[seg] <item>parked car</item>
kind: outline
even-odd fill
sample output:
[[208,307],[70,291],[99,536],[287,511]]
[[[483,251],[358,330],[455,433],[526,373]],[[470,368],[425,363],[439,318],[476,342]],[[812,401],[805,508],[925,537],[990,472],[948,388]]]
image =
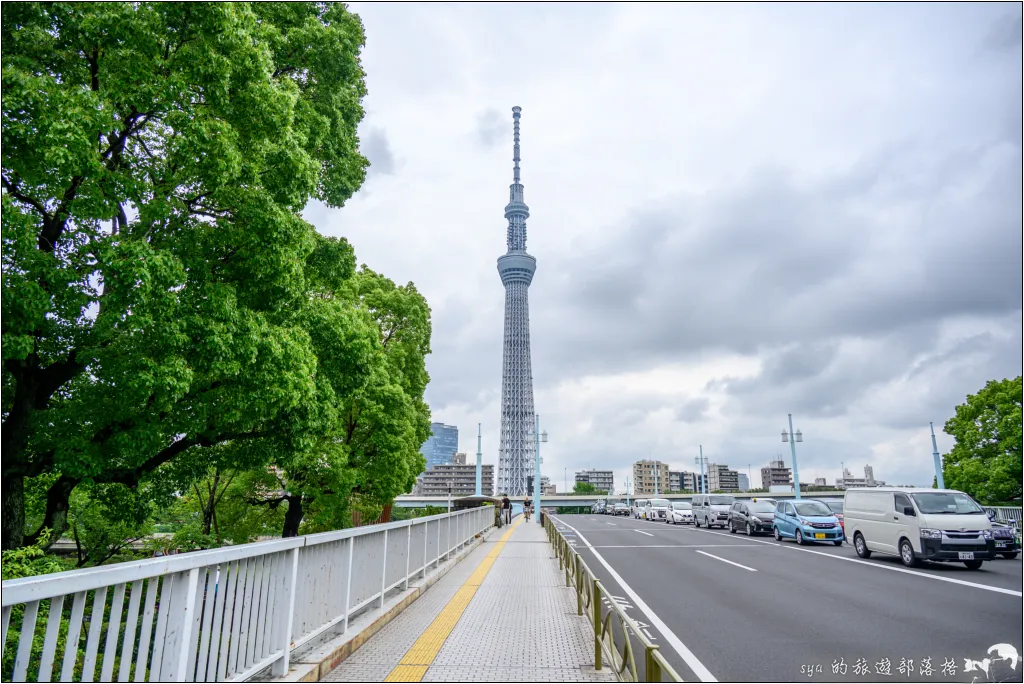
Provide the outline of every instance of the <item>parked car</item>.
[[792,537],[800,545],[810,542],[831,542],[837,546],[843,544],[843,530],[837,518],[823,502],[815,500],[777,501],[773,522],[773,531],[776,541]]
[[996,553],[1008,559],[1015,559],[1018,555],[1021,549],[1020,539],[1019,539],[1016,526],[996,520],[996,513],[995,509],[987,508],[986,511],[992,526],[992,535]]
[[702,494],[694,496],[692,500],[694,510],[695,526],[700,527],[702,523],[709,528],[716,526],[724,528],[728,525],[730,507],[735,501],[734,497],[727,495]]
[[614,516],[620,516],[618,515],[626,516],[630,516],[630,506],[624,503],[620,502],[614,504],[612,508],[611,514]]
[[744,531],[748,536],[752,536],[756,533],[771,533],[776,505],[775,500],[754,499],[747,501],[736,501],[732,506],[729,513],[729,529],[731,534],[739,530]]
[[670,524],[692,524],[694,520],[692,505],[690,502],[682,501],[673,501],[667,517],[666,522]]
[[845,517],[843,512],[844,502],[840,500],[830,500],[826,501],[823,501],[833,513],[839,521],[840,525],[843,529],[844,533],[844,540],[846,539],[845,534]]
[[638,519],[641,517],[641,513],[646,506],[647,500],[645,499],[637,499],[633,501],[631,511],[632,517]]
[[846,531],[859,557],[868,558],[875,552],[897,556],[910,568],[921,560],[944,562],[962,562],[970,569],[979,569],[985,561],[995,558],[995,546],[991,522],[983,509],[968,495],[958,490],[882,487],[878,488],[846,490],[844,506],[845,523],[851,523]]
[[666,520],[670,502],[666,499],[651,499],[647,501],[642,514],[643,519],[650,521],[657,521]]

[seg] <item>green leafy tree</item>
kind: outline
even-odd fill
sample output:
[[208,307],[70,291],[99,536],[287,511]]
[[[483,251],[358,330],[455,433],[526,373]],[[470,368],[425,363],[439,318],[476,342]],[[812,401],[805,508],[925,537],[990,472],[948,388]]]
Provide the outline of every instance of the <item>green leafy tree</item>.
[[[322,406],[324,426],[334,426],[310,445],[280,452],[274,461],[282,475],[280,495],[266,499],[268,506],[282,500],[288,504],[282,532],[284,536],[298,535],[300,527],[311,532],[350,526],[354,508],[362,519],[374,519],[396,495],[410,491],[426,464],[418,449],[429,435],[429,408],[422,399],[429,377],[424,366],[431,334],[429,306],[412,282],[402,287],[363,265],[351,279],[321,271],[318,264],[338,262],[339,254],[328,260],[312,259],[310,281],[318,284],[310,293],[308,330],[320,355]],[[351,338],[340,340],[323,332],[341,328],[349,331]],[[347,321],[344,325],[328,323],[339,316]]]
[[1020,499],[1022,491],[1022,375],[1015,378],[989,382],[976,394],[968,396],[966,402],[956,407],[954,416],[945,422],[944,431],[956,440],[953,449],[943,457],[944,484],[950,488],[962,490],[982,502],[999,502]]
[[76,548],[76,567],[97,566],[113,560],[127,560],[137,555],[132,548],[133,544],[142,541],[152,533],[152,514],[154,497],[147,487],[132,489],[119,484],[84,484],[75,488],[71,498],[69,514],[70,532]]
[[[360,21],[340,3],[138,3],[21,3],[5,6],[2,16],[2,364],[2,548],[37,542],[46,528],[58,539],[67,528],[72,492],[81,482],[137,488],[160,467],[182,457],[203,464],[202,451],[223,443],[255,441],[248,453],[268,461],[275,452],[306,453],[330,432],[333,398],[324,395],[310,322],[335,325],[318,334],[350,340],[344,327],[355,319],[335,311],[325,320],[307,306],[310,286],[303,277],[308,261],[348,247],[340,240],[327,247],[298,213],[311,198],[339,207],[361,186],[368,161],[358,153],[357,131],[365,88],[359,53],[365,39]],[[26,530],[25,479],[44,477],[49,482],[33,529]],[[409,476],[401,469],[384,477],[384,490]],[[374,489],[374,479],[357,485]]]
[[596,494],[597,490],[595,486],[588,482],[576,482],[573,489],[573,494],[589,495]]

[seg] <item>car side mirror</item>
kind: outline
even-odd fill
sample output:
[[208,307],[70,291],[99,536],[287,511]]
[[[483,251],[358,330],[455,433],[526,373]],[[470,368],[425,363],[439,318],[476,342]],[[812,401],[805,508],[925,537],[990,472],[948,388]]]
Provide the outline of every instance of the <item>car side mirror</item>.
[[909,516],[916,517],[916,514],[913,507],[911,506],[904,506],[903,511],[904,515]]

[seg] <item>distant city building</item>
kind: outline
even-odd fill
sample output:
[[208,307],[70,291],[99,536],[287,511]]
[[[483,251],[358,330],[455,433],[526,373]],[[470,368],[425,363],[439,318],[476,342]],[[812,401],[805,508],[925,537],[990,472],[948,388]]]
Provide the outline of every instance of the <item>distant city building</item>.
[[843,477],[836,479],[835,486],[842,489],[856,487],[872,487],[885,486],[885,482],[874,478],[872,466],[864,466],[864,478],[859,478],[853,477],[849,470],[844,468]]
[[665,492],[677,492],[683,490],[683,472],[679,471],[669,471],[668,476],[668,487]]
[[784,485],[793,486],[792,472],[790,468],[786,467],[784,461],[780,459],[771,461],[769,465],[761,468],[761,487],[769,491],[774,486]]
[[748,492],[750,489],[750,483],[749,478],[747,474],[739,473],[738,476],[738,483],[739,491],[744,492]]
[[[466,465],[467,457],[467,453],[458,452],[453,455],[452,460],[452,464],[457,465]],[[475,469],[475,462],[474,467]]]
[[575,483],[587,483],[592,485],[598,490],[614,493],[614,478],[613,471],[609,470],[597,470],[587,469],[575,473]]
[[557,490],[556,485],[552,484],[542,484],[542,495],[553,495],[557,494]]
[[[553,494],[555,491],[555,486],[551,484],[548,476],[541,475],[541,495],[548,493],[549,488]],[[526,494],[532,496],[533,492],[534,475],[527,475],[527,489]]]
[[642,460],[634,463],[633,468],[633,494],[637,496],[648,494],[660,494],[669,491],[669,466],[659,461]]
[[713,464],[707,464],[708,490],[711,492],[720,490],[726,492],[734,492],[739,491],[738,472],[730,469],[727,465]]
[[827,486],[826,482],[826,478],[815,478],[814,483],[815,486]]
[[425,457],[427,470],[439,465],[451,464],[454,455],[458,450],[458,427],[439,423],[431,423],[432,434],[420,448],[420,452]]
[[[448,496],[450,484],[453,498],[475,495],[476,489],[476,464],[465,464],[465,454],[457,454],[456,461],[461,456],[461,463],[442,464],[429,469],[418,478],[414,493],[419,496]],[[481,494],[485,496],[494,496],[494,466],[489,464],[481,464]]]
[[699,493],[706,489],[707,477],[698,473],[684,471],[681,475],[682,477],[682,490],[694,493]]

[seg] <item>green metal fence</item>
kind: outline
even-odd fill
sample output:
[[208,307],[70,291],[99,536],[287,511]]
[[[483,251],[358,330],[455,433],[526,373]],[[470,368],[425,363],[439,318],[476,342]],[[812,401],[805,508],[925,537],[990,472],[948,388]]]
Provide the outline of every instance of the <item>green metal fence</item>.
[[[604,586],[558,529],[550,515],[544,515],[544,526],[559,561],[560,569],[564,574],[566,586],[575,588],[577,600],[577,615],[587,615],[594,629],[595,669],[611,668],[619,681],[640,682],[680,682],[684,681],[665,659],[657,645],[652,644],[635,622],[606,590]],[[641,680],[637,665],[637,651],[641,651],[644,665]],[[608,599],[603,608],[603,599]]]

